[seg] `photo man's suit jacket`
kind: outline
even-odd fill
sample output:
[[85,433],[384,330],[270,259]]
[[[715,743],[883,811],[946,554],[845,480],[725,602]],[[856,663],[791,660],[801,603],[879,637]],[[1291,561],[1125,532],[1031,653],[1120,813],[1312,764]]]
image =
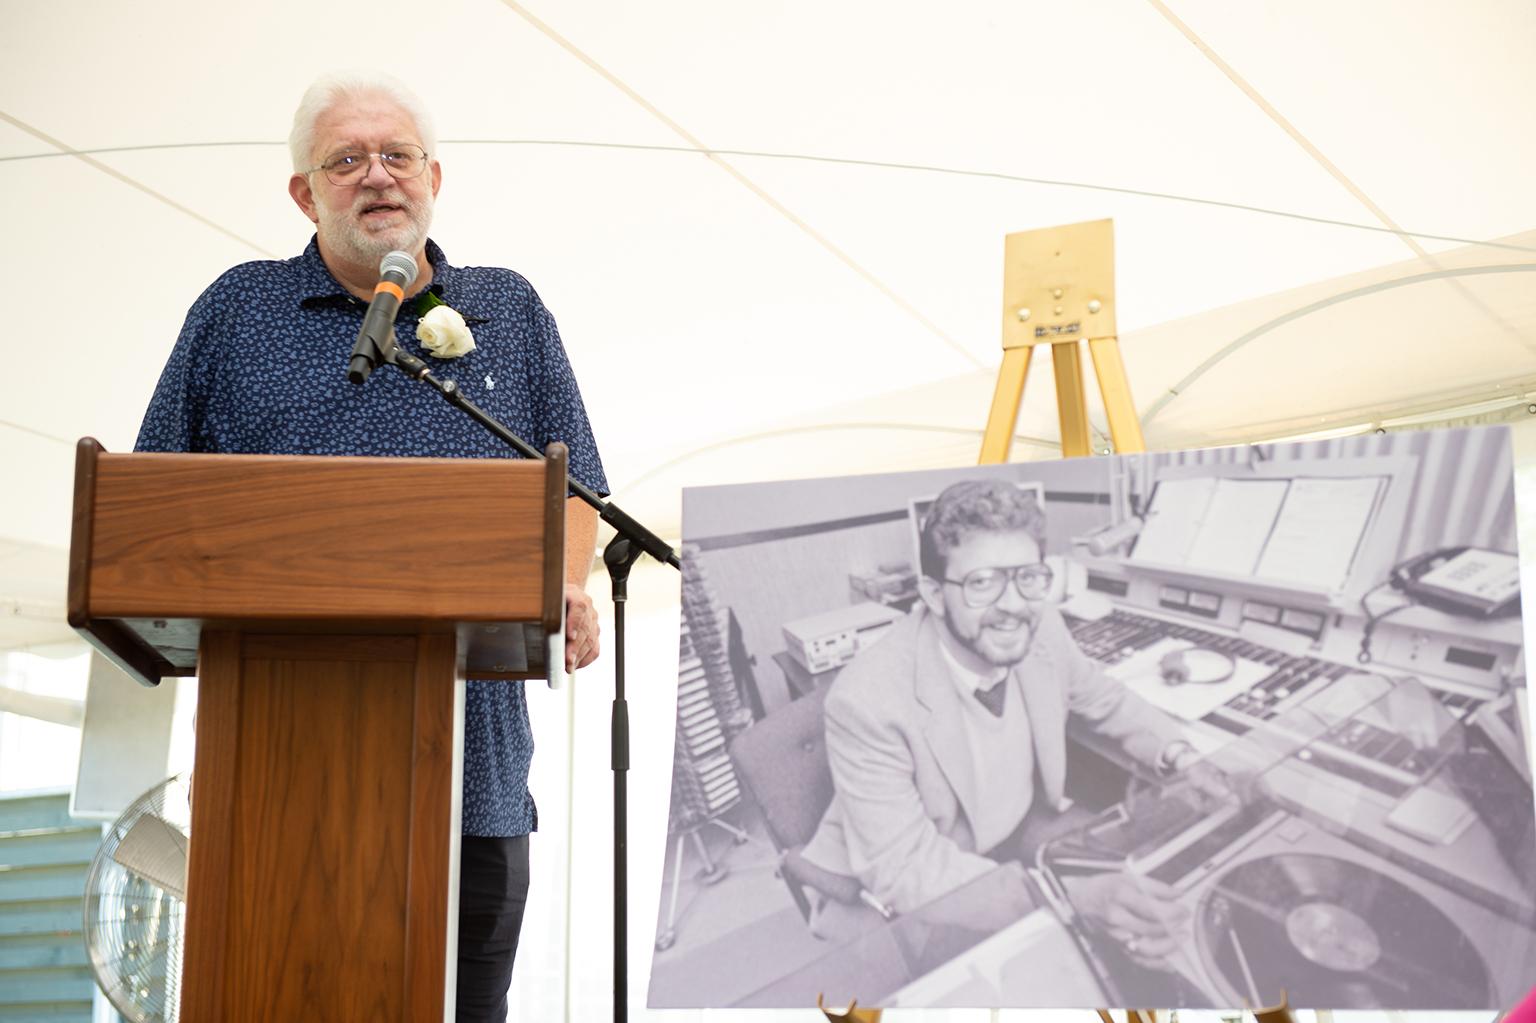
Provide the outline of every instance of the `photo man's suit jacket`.
[[1033,795],[1053,807],[1062,806],[1066,767],[1066,725],[1069,713],[1082,719],[1098,734],[1119,742],[1130,757],[1151,765],[1181,733],[1178,723],[1110,678],[1078,649],[1058,611],[1045,609],[1028,655],[1011,671],[1009,699],[1022,697],[1032,742],[1022,742],[1017,773],[1009,777],[976,778],[962,714],[966,712],[939,644],[943,621],[921,608],[898,622],[878,644],[858,656],[833,682],[826,701],[825,734],[835,793],[821,824],[802,855],[818,867],[857,878],[865,889],[897,912],[912,910],[996,867],[976,850],[969,819],[996,785],[1034,785],[1037,771],[1043,791]]

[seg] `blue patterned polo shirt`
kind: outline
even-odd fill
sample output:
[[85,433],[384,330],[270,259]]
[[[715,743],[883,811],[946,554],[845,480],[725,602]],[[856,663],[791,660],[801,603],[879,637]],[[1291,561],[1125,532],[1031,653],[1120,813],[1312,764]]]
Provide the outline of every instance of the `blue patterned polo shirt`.
[[[361,387],[349,383],[345,371],[367,304],[348,294],[326,268],[314,239],[295,259],[244,263],[223,274],[193,304],[149,406],[136,443],[138,451],[495,458],[517,455],[427,386],[383,365]],[[427,241],[426,253],[434,272],[431,290],[465,317],[477,342],[475,350],[453,361],[434,361],[415,339],[417,316],[411,300],[402,305],[395,329],[401,345],[427,359],[437,376],[455,379],[467,396],[539,450],[558,439],[570,447],[569,475],[602,495],[609,491],[589,423],[553,318],[525,278],[507,269],[450,266],[437,244]],[[523,682],[471,681],[467,684],[463,792],[463,834],[493,837],[517,836],[537,829],[536,809],[526,784],[533,748]]]

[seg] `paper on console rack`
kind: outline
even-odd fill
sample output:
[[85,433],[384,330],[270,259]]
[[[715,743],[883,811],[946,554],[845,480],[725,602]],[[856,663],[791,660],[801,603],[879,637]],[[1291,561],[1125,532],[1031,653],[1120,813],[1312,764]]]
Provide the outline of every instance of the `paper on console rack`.
[[1345,582],[1382,489],[1383,480],[1379,477],[1322,478],[1311,477],[1294,479],[1255,574],[1262,578],[1300,583],[1324,589],[1337,589]]
[[1204,514],[1202,527],[1184,562],[1191,569],[1242,574],[1252,573],[1268,541],[1272,526],[1290,486],[1287,480],[1224,480],[1218,480]]

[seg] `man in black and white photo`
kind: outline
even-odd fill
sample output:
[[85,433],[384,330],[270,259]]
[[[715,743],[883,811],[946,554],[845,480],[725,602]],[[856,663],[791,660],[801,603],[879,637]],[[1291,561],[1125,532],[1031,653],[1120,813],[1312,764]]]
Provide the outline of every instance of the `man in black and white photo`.
[[[826,743],[836,794],[804,858],[827,871],[855,877],[869,894],[895,912],[909,912],[994,870],[1000,860],[1018,859],[1025,817],[1064,808],[1069,714],[1135,761],[1159,772],[1182,769],[1198,758],[1174,720],[1125,689],[1078,649],[1058,611],[1048,601],[1054,578],[1044,559],[1045,517],[1033,495],[1003,480],[975,479],[952,484],[939,495],[922,523],[920,539],[920,607],[847,667],[833,684],[826,701]],[[1177,943],[1172,933],[1188,914],[1173,901],[1173,890],[1151,879],[1108,873],[1074,879],[1068,891],[1077,910],[1148,962],[1172,953]],[[987,902],[999,915],[1023,916],[1034,902],[1019,874],[1003,871]]]

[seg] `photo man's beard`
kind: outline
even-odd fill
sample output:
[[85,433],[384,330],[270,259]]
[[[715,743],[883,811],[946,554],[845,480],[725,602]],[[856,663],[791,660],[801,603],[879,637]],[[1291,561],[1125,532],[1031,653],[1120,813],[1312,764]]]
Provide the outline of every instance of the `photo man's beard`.
[[974,632],[968,634],[957,629],[953,616],[946,616],[946,626],[957,641],[966,648],[991,664],[1001,667],[1009,667],[1022,661],[1032,647],[1034,635],[1039,623],[1039,615],[1032,613],[1013,614],[991,607],[975,625]]

